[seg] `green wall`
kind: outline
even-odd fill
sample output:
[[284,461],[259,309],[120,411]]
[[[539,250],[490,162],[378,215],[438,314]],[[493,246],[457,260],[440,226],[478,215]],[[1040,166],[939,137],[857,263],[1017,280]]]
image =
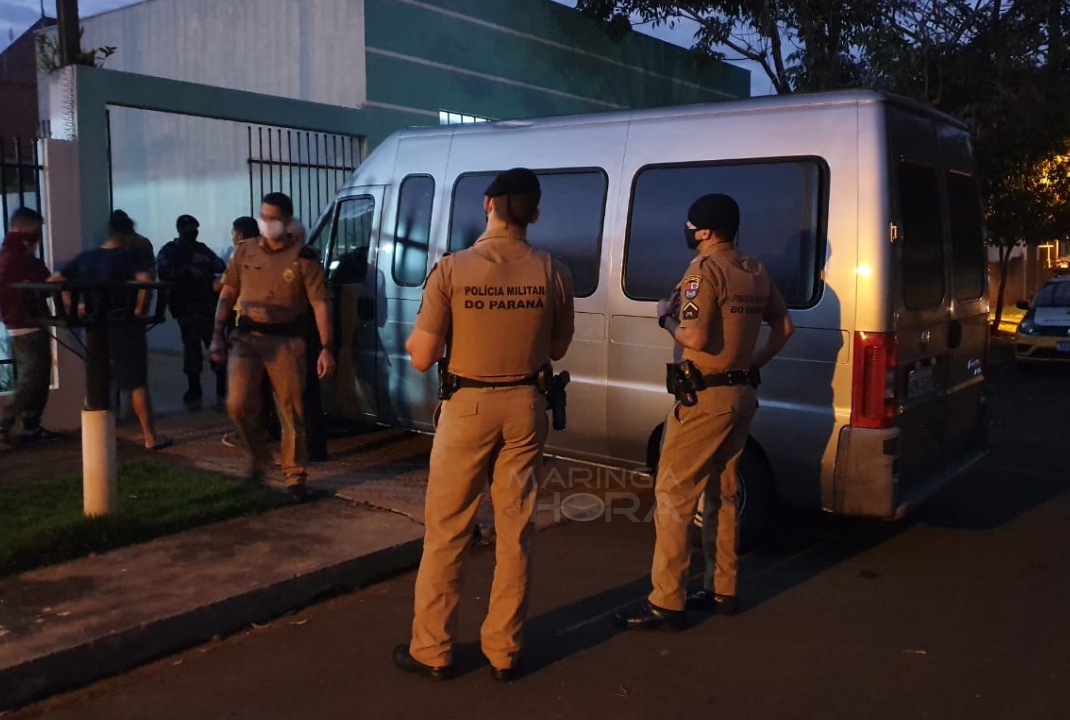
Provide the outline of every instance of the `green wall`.
[[[749,72],[725,63],[698,59],[691,52],[634,32],[617,43],[605,36],[598,24],[574,10],[547,0],[365,0],[368,102],[433,112],[444,110],[501,119],[508,119],[725,100],[749,96]],[[410,113],[410,124],[433,124],[437,121],[425,114]]]

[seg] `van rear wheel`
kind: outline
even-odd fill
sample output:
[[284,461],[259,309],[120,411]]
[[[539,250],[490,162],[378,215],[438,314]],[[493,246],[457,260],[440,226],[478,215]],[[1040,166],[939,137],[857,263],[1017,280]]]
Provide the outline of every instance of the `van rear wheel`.
[[[755,549],[775,535],[781,518],[782,503],[777,493],[772,471],[762,449],[753,439],[749,439],[746,445],[737,470],[739,506],[739,551],[745,552]],[[656,476],[663,426],[653,433],[648,443],[648,464]],[[700,495],[698,509],[692,524],[692,546],[701,549],[702,513],[705,499]]]

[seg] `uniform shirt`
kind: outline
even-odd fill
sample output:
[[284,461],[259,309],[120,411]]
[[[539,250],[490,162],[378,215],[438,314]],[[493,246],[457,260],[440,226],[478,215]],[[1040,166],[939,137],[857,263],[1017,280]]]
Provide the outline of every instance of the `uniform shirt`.
[[204,307],[215,307],[217,296],[213,288],[215,276],[224,272],[226,267],[222,259],[206,245],[197,241],[187,241],[176,239],[166,244],[161,250],[157,258],[158,275],[162,281],[177,283],[171,294],[170,302],[173,315]]
[[692,261],[683,279],[677,287],[679,294],[678,320],[681,328],[705,328],[709,334],[706,347],[701,350],[683,349],[683,359],[692,361],[705,374],[736,370],[748,370],[751,366],[762,322],[776,323],[787,314],[786,302],[773,283],[765,267],[760,261],[742,254],[731,243],[719,243]]
[[316,251],[290,238],[288,244],[278,250],[271,250],[263,238],[239,243],[223,278],[223,284],[238,290],[237,313],[255,322],[268,323],[289,323],[297,321],[306,310],[310,302],[325,301],[330,297],[323,270]]
[[429,275],[415,327],[438,336],[448,336],[450,345],[449,367],[452,373],[466,378],[485,381],[511,381],[531,376],[549,361],[551,343],[571,341],[574,329],[572,278],[566,265],[546,252],[532,248],[527,242],[511,236],[484,234],[472,247],[444,257]]

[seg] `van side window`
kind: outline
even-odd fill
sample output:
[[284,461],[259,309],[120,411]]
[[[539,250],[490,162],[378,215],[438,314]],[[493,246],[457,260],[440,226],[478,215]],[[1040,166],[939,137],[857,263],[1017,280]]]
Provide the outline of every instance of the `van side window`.
[[[536,170],[542,190],[539,220],[528,228],[528,240],[533,246],[547,251],[563,260],[568,266],[573,277],[574,291],[577,297],[591,296],[598,286],[601,242],[607,190],[607,176],[602,170]],[[455,183],[449,237],[449,250],[456,251],[470,247],[487,226],[483,210],[484,193],[496,172],[462,175]]]
[[375,204],[374,198],[370,196],[359,196],[344,199],[339,202],[333,233],[330,262],[328,266],[328,280],[341,284],[355,284],[364,282],[368,269],[369,250],[371,245]]
[[972,300],[981,297],[984,291],[986,260],[982,220],[982,210],[978,185],[974,177],[950,172],[947,183],[952,256],[952,281],[956,300]]
[[416,287],[422,284],[426,275],[431,222],[435,185],[433,178],[425,175],[407,176],[400,185],[397,221],[395,227],[393,270],[394,281],[400,286]]
[[905,161],[900,163],[898,171],[898,189],[900,204],[900,219],[903,227],[901,280],[903,289],[903,300],[909,310],[918,310],[938,306],[943,299],[945,290],[944,257],[939,190],[936,171],[931,167]]
[[812,307],[821,293],[820,277],[825,254],[827,168],[823,162],[813,157],[762,162],[735,161],[715,164],[651,166],[641,169],[634,180],[624,267],[624,291],[631,299],[652,300],[668,296],[695,255],[685,245],[684,232],[689,206],[702,194],[721,192],[732,196],[740,206],[741,222],[737,242],[741,251],[762,261],[791,308]]

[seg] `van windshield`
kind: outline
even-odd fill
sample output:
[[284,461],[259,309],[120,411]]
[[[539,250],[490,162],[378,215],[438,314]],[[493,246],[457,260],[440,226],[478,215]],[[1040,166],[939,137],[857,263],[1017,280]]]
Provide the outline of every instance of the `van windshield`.
[[1059,281],[1061,282],[1048,283],[1039,291],[1034,300],[1034,307],[1070,307],[1070,281]]

